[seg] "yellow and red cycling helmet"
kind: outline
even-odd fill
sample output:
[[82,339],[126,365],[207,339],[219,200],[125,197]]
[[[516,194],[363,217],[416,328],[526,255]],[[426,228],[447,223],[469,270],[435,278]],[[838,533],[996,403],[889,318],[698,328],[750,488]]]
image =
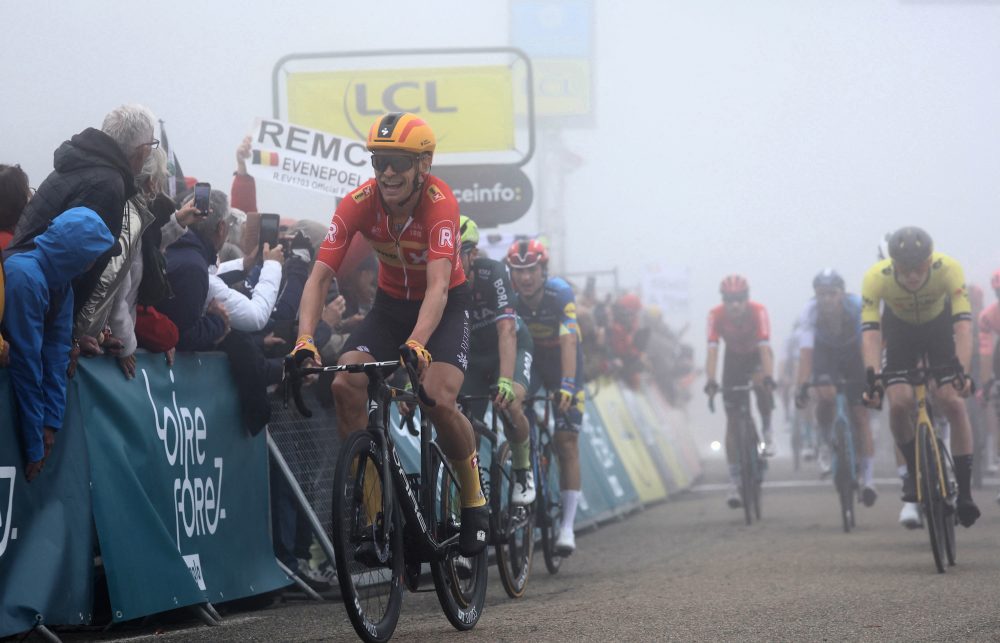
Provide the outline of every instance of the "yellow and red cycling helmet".
[[381,151],[399,151],[417,154],[428,153],[433,153],[436,146],[436,138],[430,126],[422,119],[411,113],[392,112],[381,117],[371,126],[367,140],[367,149],[372,152]]

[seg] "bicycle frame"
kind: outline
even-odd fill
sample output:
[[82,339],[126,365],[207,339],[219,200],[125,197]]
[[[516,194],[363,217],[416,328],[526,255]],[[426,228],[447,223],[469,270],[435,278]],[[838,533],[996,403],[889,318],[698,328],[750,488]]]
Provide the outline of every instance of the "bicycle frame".
[[[938,488],[943,498],[948,498],[948,492],[944,476],[944,471],[937,433],[927,408],[927,390],[926,381],[922,381],[914,386],[917,408],[917,416],[915,425],[918,431],[920,426],[925,426],[930,435],[930,440],[933,450],[934,460],[936,464]],[[923,501],[922,478],[926,474],[920,465],[921,459],[921,440],[916,439],[915,443],[916,449],[916,477],[918,503]]]
[[[434,406],[434,402],[428,398],[420,386],[415,394],[387,385],[385,372],[403,366],[412,371],[412,367],[399,361],[377,362],[321,367],[297,368],[288,356],[286,360],[286,385],[291,384],[291,390],[285,389],[286,405],[290,392],[300,412],[307,417],[312,416],[302,400],[300,389],[302,376],[325,372],[345,372],[363,373],[367,376],[368,418],[366,429],[382,453],[383,479],[393,481],[392,485],[383,485],[383,508],[386,524],[392,524],[396,507],[394,492],[400,496],[399,506],[409,525],[417,525],[425,547],[421,553],[423,560],[436,556],[445,557],[452,548],[457,548],[459,535],[455,534],[440,542],[430,530],[425,516],[434,515],[434,491],[426,482],[432,479],[431,462],[432,452],[436,454],[453,479],[457,478],[442,450],[430,437],[429,425],[424,414],[421,419],[420,442],[420,480],[424,483],[415,491],[398,455],[391,433],[386,408],[391,400],[413,404],[419,400],[427,407]],[[411,382],[416,381],[415,371],[410,373]],[[357,475],[364,477],[362,469]]]

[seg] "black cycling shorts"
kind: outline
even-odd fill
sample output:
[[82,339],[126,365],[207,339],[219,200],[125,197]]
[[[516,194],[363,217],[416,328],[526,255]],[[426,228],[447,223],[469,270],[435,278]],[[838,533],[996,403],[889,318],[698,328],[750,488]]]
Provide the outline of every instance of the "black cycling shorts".
[[[882,335],[885,346],[883,371],[900,371],[915,368],[923,357],[927,356],[930,367],[953,365],[956,357],[953,322],[949,306],[939,316],[925,324],[915,325],[902,321],[887,308],[882,316]],[[886,385],[905,382],[906,378],[898,377],[887,380]],[[955,378],[951,375],[937,379],[939,383],[948,382]]]
[[865,370],[862,357],[861,347],[859,341],[845,346],[835,346],[818,343],[813,347],[813,356],[812,379],[814,383],[821,384],[827,382],[831,384],[842,378],[846,381],[846,389],[845,393],[850,404],[855,405],[861,404],[862,395],[866,388]]
[[[399,359],[399,348],[410,336],[416,323],[422,301],[410,301],[393,298],[380,289],[376,293],[372,309],[344,345],[344,351],[358,351],[370,354],[377,361],[388,361]],[[426,345],[433,361],[452,364],[464,372],[468,365],[468,353],[470,342],[470,332],[467,309],[471,299],[468,285],[462,284],[449,290],[447,303],[439,323]]]

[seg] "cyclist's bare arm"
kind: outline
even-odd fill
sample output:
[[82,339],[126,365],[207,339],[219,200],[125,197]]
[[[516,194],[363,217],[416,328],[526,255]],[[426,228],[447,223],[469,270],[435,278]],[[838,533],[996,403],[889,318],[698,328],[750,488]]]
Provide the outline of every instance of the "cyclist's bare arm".
[[717,381],[716,374],[718,358],[718,344],[710,344],[707,349],[706,363],[705,370],[706,376],[709,381]]
[[862,333],[862,353],[864,365],[866,369],[872,369],[877,373],[881,371],[882,339],[882,332],[878,329],[865,329]]
[[496,321],[498,336],[499,358],[499,376],[510,379],[513,379],[514,366],[516,358],[517,346],[516,321],[511,318],[505,318]]
[[323,262],[317,261],[314,265],[312,271],[305,284],[300,302],[298,335],[313,335],[322,311],[326,296],[334,276],[333,270]]
[[963,319],[954,322],[953,326],[956,350],[956,354],[965,372],[970,374],[973,346],[973,341],[972,324],[971,320]]
[[774,371],[773,366],[773,353],[769,343],[763,343],[758,346],[763,375],[773,379],[773,375]]
[[577,335],[574,333],[561,334],[559,339],[561,350],[561,369],[563,378],[576,378]]
[[804,384],[808,382],[812,374],[813,348],[801,348],[799,354],[799,361],[796,382],[796,388],[797,390]]
[[449,259],[442,258],[431,261],[427,267],[427,282],[424,297],[419,310],[417,320],[410,337],[424,345],[428,342],[439,324],[447,303],[452,264]]

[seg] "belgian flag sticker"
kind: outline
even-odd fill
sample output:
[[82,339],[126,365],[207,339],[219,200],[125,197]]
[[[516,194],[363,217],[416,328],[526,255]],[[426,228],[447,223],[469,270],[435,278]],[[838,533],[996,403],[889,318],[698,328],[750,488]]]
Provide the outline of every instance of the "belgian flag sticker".
[[278,154],[274,152],[263,151],[257,150],[253,150],[252,164],[266,166],[279,166],[279,161]]

